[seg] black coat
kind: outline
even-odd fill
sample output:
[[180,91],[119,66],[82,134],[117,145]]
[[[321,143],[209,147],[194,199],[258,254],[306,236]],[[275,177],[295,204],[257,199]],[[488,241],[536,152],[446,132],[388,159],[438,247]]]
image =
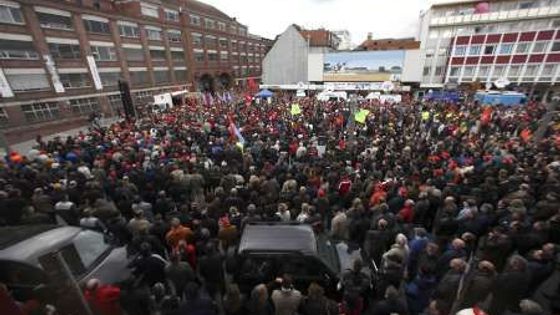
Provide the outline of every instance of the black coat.
[[490,308],[489,313],[493,315],[501,315],[507,310],[514,312],[519,312],[519,301],[527,296],[527,291],[530,281],[530,276],[528,272],[511,271],[507,271],[498,276],[494,284],[492,292],[493,296]]

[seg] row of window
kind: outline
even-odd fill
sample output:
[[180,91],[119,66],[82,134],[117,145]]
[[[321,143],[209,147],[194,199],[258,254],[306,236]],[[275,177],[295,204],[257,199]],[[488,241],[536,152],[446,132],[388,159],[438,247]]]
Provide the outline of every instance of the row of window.
[[[47,74],[43,73],[7,73],[5,76],[13,92],[29,92],[50,90],[51,86]],[[58,76],[63,87],[67,89],[92,87],[92,81],[90,75],[86,72],[82,73],[60,73]],[[103,86],[116,86],[121,78],[120,72],[101,72],[99,75]],[[141,85],[150,83],[148,71],[131,71],[130,73],[132,84],[137,85]],[[157,83],[171,82],[168,70],[154,70],[154,78]],[[175,70],[176,77],[177,81],[186,81],[186,70]]]
[[516,44],[512,43],[491,44],[481,45],[474,44],[474,45],[455,46],[454,51],[454,56],[463,56],[468,55],[472,56],[501,54],[502,55],[509,55],[513,53],[517,54],[536,53],[560,52],[560,41],[553,42],[545,41],[538,41],[536,42],[520,42]]
[[237,26],[233,24],[229,26],[229,31],[227,24],[223,22],[218,21],[208,18],[204,18],[204,25],[202,24],[203,18],[198,15],[192,14],[189,17],[190,23],[191,25],[200,27],[205,26],[203,27],[207,29],[212,30],[217,29],[218,31],[225,32],[242,36],[247,36],[247,29],[242,26]]
[[[39,55],[36,51],[31,41],[9,40],[0,40],[0,59],[11,59],[34,60],[39,59]],[[82,58],[82,53],[78,44],[54,43],[49,43],[48,45],[51,56],[55,59],[75,60]],[[230,60],[245,63],[260,63],[263,54],[255,54],[241,55],[233,54],[231,58],[227,51],[221,51],[218,55],[218,51],[207,51],[207,57],[208,61],[215,61],[220,60],[225,63]],[[97,61],[118,61],[117,52],[114,46],[91,44],[92,57]],[[142,48],[128,47],[123,47],[123,53],[126,61],[135,62],[140,62],[145,61],[145,53]],[[158,47],[154,47],[149,50],[150,59],[154,61],[163,61],[167,60],[167,51]],[[185,65],[185,56],[183,51],[170,51],[171,62],[175,65]],[[204,51],[195,51],[194,57],[197,62],[202,62],[206,59]]]
[[550,19],[542,19],[540,20],[533,20],[510,22],[486,24],[474,25],[463,25],[455,27],[443,27],[431,29],[428,34],[428,39],[449,38],[457,36],[478,35],[500,33],[516,32],[520,30],[527,31],[535,31],[551,29],[555,29],[560,27],[560,19],[548,20]]
[[[194,56],[195,62],[201,63],[205,61],[205,56],[207,61],[212,62],[220,60],[222,62],[228,62],[230,59],[228,52],[220,52],[220,53],[213,51],[207,51],[206,53],[203,51],[195,51]],[[236,55],[232,55],[231,60],[236,63],[238,57],[239,62],[244,64],[249,63],[257,63],[257,67],[260,68],[260,59],[252,56],[240,55],[239,57]]]
[[218,46],[222,49],[229,49],[231,44],[231,49],[234,50],[254,52],[264,52],[264,45],[251,43],[239,42],[235,40],[229,40],[225,38],[218,38],[214,36],[210,35],[203,36],[202,34],[198,33],[191,33],[192,41],[193,46],[201,46],[205,44],[208,47],[216,47]]
[[475,77],[482,79],[486,79],[490,74],[493,78],[508,77],[516,78],[519,77],[534,77],[538,76],[543,77],[554,77],[556,73],[558,65],[556,64],[547,64],[542,66],[542,70],[539,75],[539,70],[541,69],[541,65],[529,65],[524,66],[520,65],[512,65],[508,67],[504,65],[500,65],[488,66],[484,65],[476,66],[451,66],[449,72],[449,77]]

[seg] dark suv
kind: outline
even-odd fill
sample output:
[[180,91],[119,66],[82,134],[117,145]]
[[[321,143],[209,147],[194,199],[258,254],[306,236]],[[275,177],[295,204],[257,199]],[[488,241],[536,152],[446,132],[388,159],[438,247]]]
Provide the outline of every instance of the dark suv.
[[347,256],[345,244],[336,244],[323,234],[316,235],[310,225],[267,223],[254,223],[246,226],[243,231],[235,261],[235,269],[233,278],[243,292],[250,292],[255,285],[262,283],[267,283],[286,273],[293,275],[295,287],[301,291],[305,291],[311,282],[315,282],[324,287],[328,296],[337,297],[337,286],[341,272],[345,270],[349,259],[340,256]]

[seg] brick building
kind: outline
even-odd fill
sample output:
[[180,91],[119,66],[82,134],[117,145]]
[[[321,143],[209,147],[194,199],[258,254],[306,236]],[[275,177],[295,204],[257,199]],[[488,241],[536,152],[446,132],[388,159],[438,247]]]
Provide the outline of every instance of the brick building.
[[322,28],[321,29],[309,30],[301,29],[300,27],[300,32],[303,37],[309,42],[309,47],[328,47],[332,49],[337,49],[339,45],[341,40],[337,35],[330,31]]
[[420,42],[415,40],[414,38],[395,38],[377,39],[373,39],[371,33],[369,33],[367,39],[354,50],[372,51],[393,50],[401,50],[420,49]]
[[121,79],[129,82],[135,106],[142,106],[151,101],[153,95],[163,92],[189,90],[218,90],[243,84],[249,78],[260,78],[262,59],[271,42],[248,33],[247,27],[212,6],[192,0],[0,0],[0,129],[9,144],[31,139],[37,134],[51,134],[83,125],[91,112],[101,112],[108,116],[114,115],[123,107],[117,83]]

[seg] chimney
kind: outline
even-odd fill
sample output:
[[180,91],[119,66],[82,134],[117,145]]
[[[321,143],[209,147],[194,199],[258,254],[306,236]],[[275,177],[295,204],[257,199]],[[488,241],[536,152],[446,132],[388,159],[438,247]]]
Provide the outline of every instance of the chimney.
[[368,32],[367,36],[367,40],[372,40],[373,36],[372,32]]

